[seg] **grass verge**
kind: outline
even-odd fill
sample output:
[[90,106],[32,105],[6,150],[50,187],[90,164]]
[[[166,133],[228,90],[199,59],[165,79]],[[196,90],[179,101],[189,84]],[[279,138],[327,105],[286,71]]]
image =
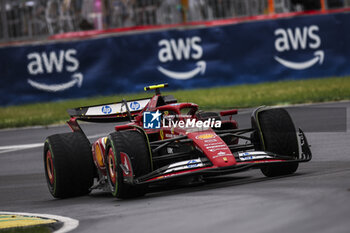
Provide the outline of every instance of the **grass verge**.
[[[252,107],[262,105],[282,105],[331,101],[350,100],[350,77],[330,78],[275,82],[256,84],[231,86],[169,92],[164,89],[164,94],[171,94],[175,96],[179,102],[193,102],[198,104],[201,108],[206,110],[213,109],[238,108]],[[69,118],[66,109],[75,107],[120,101],[123,98],[128,99],[140,98],[152,96],[153,93],[141,93],[137,94],[130,94],[79,99],[58,102],[42,103],[17,106],[4,107],[0,107],[0,128],[20,127],[24,126],[45,125],[62,123]]]

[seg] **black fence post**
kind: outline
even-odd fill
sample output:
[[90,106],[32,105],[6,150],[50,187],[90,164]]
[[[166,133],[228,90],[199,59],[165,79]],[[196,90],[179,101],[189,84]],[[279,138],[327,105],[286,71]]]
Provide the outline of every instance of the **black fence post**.
[[0,38],[0,40],[3,39],[5,41],[7,41],[9,37],[8,31],[8,27],[6,13],[6,4],[5,0],[0,0],[0,17],[1,21],[2,37],[4,38]]

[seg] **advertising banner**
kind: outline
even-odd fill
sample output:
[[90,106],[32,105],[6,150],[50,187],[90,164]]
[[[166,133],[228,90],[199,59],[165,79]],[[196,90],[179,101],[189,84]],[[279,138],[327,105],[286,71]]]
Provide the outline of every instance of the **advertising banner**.
[[4,106],[9,105],[94,96],[109,95],[139,91],[146,85],[168,82],[171,89],[185,89],[293,79],[301,79],[336,76],[350,75],[350,30],[350,12],[324,15],[303,16],[274,20],[267,20],[193,29],[178,29],[123,35],[113,35],[101,38],[67,42],[55,42],[37,45],[17,46],[0,48],[0,105]]

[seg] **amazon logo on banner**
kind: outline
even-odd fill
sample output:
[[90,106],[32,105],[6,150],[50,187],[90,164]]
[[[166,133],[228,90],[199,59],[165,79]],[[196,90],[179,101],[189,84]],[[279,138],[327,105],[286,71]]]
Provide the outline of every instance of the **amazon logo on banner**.
[[198,60],[194,68],[190,70],[183,72],[165,69],[164,67],[158,66],[157,68],[161,73],[170,78],[181,80],[185,80],[190,79],[194,77],[199,74],[204,74],[206,69],[206,62],[201,59],[203,55],[203,50],[200,44],[202,39],[196,35],[195,37],[189,38],[169,39],[171,40],[164,39],[159,41],[157,45],[161,48],[158,53],[158,58],[161,63],[165,63],[174,61],[191,60],[189,59]]
[[280,28],[275,30],[274,34],[277,38],[275,40],[275,49],[280,53],[293,50],[296,51],[308,49],[312,49],[315,50],[310,59],[303,61],[297,61],[290,59],[282,58],[279,56],[274,56],[274,59],[282,65],[288,68],[298,70],[303,70],[311,67],[317,64],[322,65],[324,60],[324,51],[319,49],[321,45],[321,37],[317,34],[319,31],[319,27],[316,25],[312,25],[310,26],[301,28],[297,27],[293,29],[289,28],[285,29]]
[[76,85],[79,87],[81,87],[83,80],[83,74],[78,71],[80,65],[78,59],[76,58],[77,52],[75,49],[69,49],[67,50],[61,50],[57,52],[53,51],[49,53],[45,52],[39,53],[31,53],[27,55],[28,63],[27,70],[30,75],[35,76],[42,74],[47,74],[67,72],[72,74],[70,81],[64,83],[54,84],[46,84],[30,79],[27,80],[30,85],[35,88],[41,90],[50,92],[54,92],[63,91],[68,89]]

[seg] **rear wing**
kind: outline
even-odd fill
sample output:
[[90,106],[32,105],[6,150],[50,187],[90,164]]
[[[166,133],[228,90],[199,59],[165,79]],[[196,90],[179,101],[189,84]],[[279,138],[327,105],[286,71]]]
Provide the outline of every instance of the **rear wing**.
[[100,105],[88,106],[69,109],[67,111],[69,115],[83,121],[98,122],[117,122],[124,121],[128,120],[136,115],[144,109],[152,98],[145,98],[141,99],[126,101],[112,103]]

